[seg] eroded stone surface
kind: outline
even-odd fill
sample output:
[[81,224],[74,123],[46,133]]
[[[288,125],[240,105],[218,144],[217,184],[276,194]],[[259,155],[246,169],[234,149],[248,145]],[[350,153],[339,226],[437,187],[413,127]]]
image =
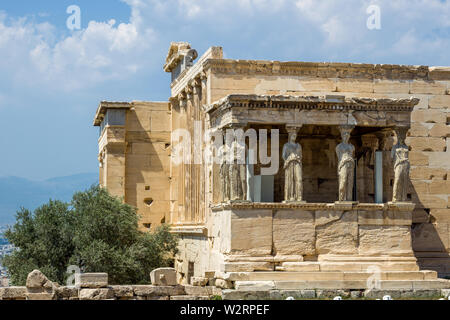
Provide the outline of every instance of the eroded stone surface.
[[153,285],[162,286],[168,286],[177,285],[176,272],[177,271],[173,268],[157,268],[159,269],[152,270],[150,274],[151,282]]
[[108,286],[108,274],[106,273],[82,273],[76,275],[77,279],[77,282],[81,288],[104,288]]

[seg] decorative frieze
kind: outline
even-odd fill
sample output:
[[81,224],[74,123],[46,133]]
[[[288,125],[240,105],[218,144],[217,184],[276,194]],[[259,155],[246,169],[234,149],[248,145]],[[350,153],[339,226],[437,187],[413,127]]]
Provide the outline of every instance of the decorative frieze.
[[234,75],[243,74],[247,75],[282,76],[320,77],[335,78],[379,79],[412,80],[430,80],[438,74],[444,74],[449,80],[450,76],[447,72],[440,72],[431,69],[425,66],[389,65],[348,63],[306,62],[290,61],[292,62],[268,61],[243,60],[221,59],[208,59],[203,64],[204,70],[210,70],[217,74]]
[[348,98],[341,96],[342,99],[336,99],[336,96],[296,96],[274,95],[237,95],[233,94],[227,96],[220,100],[212,104],[207,108],[206,112],[221,111],[236,107],[252,109],[257,108],[291,109],[312,110],[347,111],[351,110],[358,111],[401,111],[411,112],[416,104],[418,104],[419,99],[412,97],[408,99],[395,99],[355,98]]

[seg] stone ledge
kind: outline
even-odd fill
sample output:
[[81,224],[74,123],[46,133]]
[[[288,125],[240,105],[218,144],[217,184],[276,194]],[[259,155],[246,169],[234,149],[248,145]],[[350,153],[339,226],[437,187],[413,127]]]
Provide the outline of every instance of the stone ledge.
[[207,228],[203,226],[173,226],[170,228],[170,232],[183,235],[188,235],[203,236],[207,235]]
[[[401,202],[393,203],[394,202],[380,204],[372,203],[344,202],[346,203],[339,202],[333,203],[271,203],[249,202],[231,202],[223,203],[212,205],[210,210],[215,211],[230,210],[234,209],[239,210],[264,209],[293,209],[316,210],[348,210],[383,211],[391,210],[406,211],[412,211],[416,207],[414,203],[405,202],[399,203]],[[184,227],[177,227],[180,228],[189,228],[189,226]]]
[[83,273],[81,274],[77,274],[76,277],[76,283],[82,288],[104,288],[108,286],[108,274],[106,273]]
[[[342,281],[347,280],[351,281],[358,280],[366,280],[375,273],[371,272],[366,272],[318,271],[291,272],[285,271],[287,272],[239,272],[227,273],[220,276],[229,281],[306,281],[310,280],[319,281]],[[378,274],[378,280],[438,280],[436,271],[431,271],[424,270],[420,271],[380,271]],[[447,280],[439,279],[445,281]]]

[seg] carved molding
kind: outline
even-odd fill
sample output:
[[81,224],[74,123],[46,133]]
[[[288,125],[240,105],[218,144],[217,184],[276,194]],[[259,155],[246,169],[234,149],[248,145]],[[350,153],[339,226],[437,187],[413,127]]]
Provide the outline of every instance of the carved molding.
[[[208,59],[203,65],[204,70],[208,69],[217,74],[228,74],[232,75],[236,74],[257,75],[282,75],[316,77],[338,78],[381,79],[415,80],[413,79],[428,80],[433,79],[432,75],[436,74],[436,71],[426,66],[416,66],[376,64],[343,63],[313,62],[303,62],[293,61],[289,62],[271,61],[241,60],[223,59]],[[448,77],[448,70],[445,70],[444,75]]]
[[354,98],[344,98],[339,102],[335,97],[331,98],[324,96],[297,96],[275,95],[238,95],[232,94],[212,104],[207,108],[206,112],[223,111],[236,107],[252,109],[261,108],[284,109],[319,110],[338,111],[387,111],[412,112],[414,106],[419,103],[419,99],[412,97],[408,99],[394,99]]
[[[236,210],[270,209],[292,209],[315,210],[340,210],[339,204],[333,203],[274,203],[240,202],[229,202],[227,203],[223,203],[211,206],[211,211]],[[410,211],[414,210],[415,204],[411,202],[387,203],[380,204],[372,203],[366,203],[350,202],[351,210],[380,211],[394,210],[403,211]]]

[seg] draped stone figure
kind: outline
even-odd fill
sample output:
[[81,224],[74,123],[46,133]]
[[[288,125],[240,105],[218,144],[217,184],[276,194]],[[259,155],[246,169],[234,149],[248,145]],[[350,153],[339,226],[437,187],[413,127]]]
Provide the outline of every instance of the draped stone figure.
[[350,134],[353,128],[354,127],[341,127],[341,136],[343,141],[336,147],[336,152],[338,159],[338,168],[339,190],[339,201],[352,201],[353,197],[354,176],[355,162],[354,157],[355,147],[349,143]]
[[240,139],[235,139],[231,145],[232,162],[229,167],[230,185],[230,201],[246,201],[247,197],[247,179],[246,177],[247,173],[245,157],[245,142]]
[[230,200],[230,182],[228,157],[229,155],[229,147],[225,144],[218,149],[218,157],[220,160],[220,167],[219,172],[220,178],[220,182],[221,198],[222,202],[225,202]]
[[396,145],[394,145],[391,152],[391,156],[394,160],[394,176],[393,195],[392,202],[403,202],[407,201],[407,194],[409,179],[409,175],[410,165],[408,157],[409,153],[409,149],[404,142],[408,128],[396,128],[397,141]]
[[285,202],[301,202],[302,200],[303,187],[302,174],[302,148],[300,144],[296,143],[297,135],[296,130],[289,132],[288,142],[283,146],[282,157],[284,161],[285,179],[285,186],[284,190],[285,196]]

